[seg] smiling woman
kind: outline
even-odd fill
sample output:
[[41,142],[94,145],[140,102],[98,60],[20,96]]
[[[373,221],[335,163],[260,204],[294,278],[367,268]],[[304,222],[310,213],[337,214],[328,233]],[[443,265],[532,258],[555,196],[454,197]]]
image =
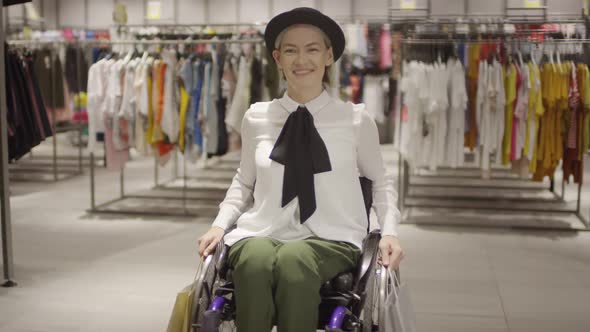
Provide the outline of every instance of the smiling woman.
[[321,285],[341,273],[355,268],[368,227],[368,220],[358,175],[373,181],[373,203],[381,228],[380,250],[383,265],[397,268],[403,256],[396,229],[400,216],[392,183],[386,179],[376,125],[363,106],[347,103],[329,95],[325,88],[329,69],[343,53],[345,42],[344,34],[337,23],[317,10],[309,8],[297,8],[276,16],[269,22],[265,31],[265,43],[287,83],[287,90],[283,97],[269,102],[253,104],[245,114],[242,125],[242,149],[240,165],[210,231],[198,240],[201,255],[208,256],[223,238],[229,248],[228,261],[233,276],[236,304],[236,322],[241,332],[269,331],[275,321],[281,331],[311,332],[316,330]]

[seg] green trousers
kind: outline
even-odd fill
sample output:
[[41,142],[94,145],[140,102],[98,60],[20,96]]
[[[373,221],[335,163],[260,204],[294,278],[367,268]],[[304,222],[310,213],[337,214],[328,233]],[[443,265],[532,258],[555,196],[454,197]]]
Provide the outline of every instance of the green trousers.
[[235,285],[236,315],[236,324],[239,332],[269,332],[276,321],[279,332],[316,332],[318,318],[318,307],[321,300],[319,292],[321,285],[340,273],[354,268],[360,255],[360,249],[345,243],[312,238],[284,243],[267,237],[246,238],[232,245],[228,255]]

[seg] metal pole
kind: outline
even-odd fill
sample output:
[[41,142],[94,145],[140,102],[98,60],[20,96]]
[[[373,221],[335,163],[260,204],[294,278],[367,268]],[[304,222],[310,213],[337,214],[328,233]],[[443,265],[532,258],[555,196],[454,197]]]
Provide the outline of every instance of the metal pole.
[[[154,157],[154,187],[156,187],[158,186],[159,178],[159,168],[157,156],[156,154]],[[157,154],[158,152],[156,151],[153,153]]]
[[183,154],[183,191],[182,189],[183,197],[183,211],[187,214],[188,214],[187,205],[187,201],[186,203],[187,197],[187,174],[186,170],[187,166],[187,159]]
[[1,208],[1,231],[4,280],[3,287],[13,287],[18,284],[12,280],[13,274],[13,261],[12,240],[11,223],[10,196],[8,170],[8,155],[7,116],[6,93],[5,86],[6,82],[5,71],[5,58],[3,20],[3,16],[0,14],[0,156],[0,166]]
[[81,96],[82,88],[82,78],[81,74],[82,70],[81,65],[81,60],[82,46],[80,45],[76,53],[76,63],[78,83],[78,104],[77,108],[78,115],[77,119],[78,131],[78,169],[80,174],[84,173],[83,172],[83,164],[82,141],[82,119],[81,115],[82,111],[82,106],[81,104],[82,100]]
[[56,73],[55,66],[54,56],[58,55],[54,55],[53,48],[48,52],[50,52],[51,80],[52,102],[52,125],[51,123],[53,133],[52,142],[53,151],[52,156],[53,173],[54,181],[58,181],[57,150],[57,142],[56,117],[57,106],[56,105],[56,93],[55,78],[62,73]]
[[173,169],[173,178],[176,179],[178,178],[178,159],[178,152],[175,148],[173,151],[174,151]]
[[90,152],[90,180],[91,200],[91,210],[95,210],[96,205],[95,200],[95,175],[94,168],[95,168],[94,161],[95,163],[94,156],[94,152]]
[[[400,93],[398,96],[399,100],[398,115],[398,119],[399,123],[398,128],[398,207],[400,214],[403,209],[403,183],[402,185],[403,179],[402,175],[403,167],[402,142],[403,122],[402,124],[403,116],[402,118],[403,99],[402,101],[401,90],[398,82],[398,89]],[[399,71],[403,72],[403,60],[405,43],[401,43],[400,48],[401,67]]]
[[120,197],[121,199],[124,198],[124,167],[122,167],[120,173]]

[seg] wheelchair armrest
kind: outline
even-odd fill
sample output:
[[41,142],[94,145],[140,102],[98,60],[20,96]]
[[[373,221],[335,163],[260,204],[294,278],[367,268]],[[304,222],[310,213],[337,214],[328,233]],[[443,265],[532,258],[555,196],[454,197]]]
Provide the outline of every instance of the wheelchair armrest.
[[361,256],[356,275],[358,278],[354,287],[355,291],[364,290],[370,275],[368,274],[373,270],[376,263],[379,250],[379,242],[381,238],[381,234],[380,230],[373,230],[367,235],[363,241],[362,255]]
[[[222,279],[227,279],[227,273],[229,269],[228,258],[229,250],[229,246],[226,246],[224,240],[222,239],[217,246],[215,251],[216,259],[216,268],[219,274]],[[237,226],[233,226],[225,232],[227,233],[235,228]]]

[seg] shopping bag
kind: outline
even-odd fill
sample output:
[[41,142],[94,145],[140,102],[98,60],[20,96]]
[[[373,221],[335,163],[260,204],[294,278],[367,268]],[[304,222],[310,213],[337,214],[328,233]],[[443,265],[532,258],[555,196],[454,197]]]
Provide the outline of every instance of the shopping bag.
[[203,265],[203,261],[201,260],[194,278],[193,277],[193,282],[185,287],[177,294],[175,302],[169,322],[167,332],[190,332],[190,328],[191,318],[195,294],[196,285],[197,281],[197,277]]
[[194,300],[194,283],[191,284],[182,289],[177,295],[168,326],[167,332],[189,332],[190,328],[190,318],[193,300]]
[[397,277],[389,268],[385,268],[387,271],[388,277],[386,289],[386,294],[383,311],[384,316],[383,323],[383,331],[388,332],[415,332],[416,330],[415,314],[409,291],[406,285],[400,283]]

